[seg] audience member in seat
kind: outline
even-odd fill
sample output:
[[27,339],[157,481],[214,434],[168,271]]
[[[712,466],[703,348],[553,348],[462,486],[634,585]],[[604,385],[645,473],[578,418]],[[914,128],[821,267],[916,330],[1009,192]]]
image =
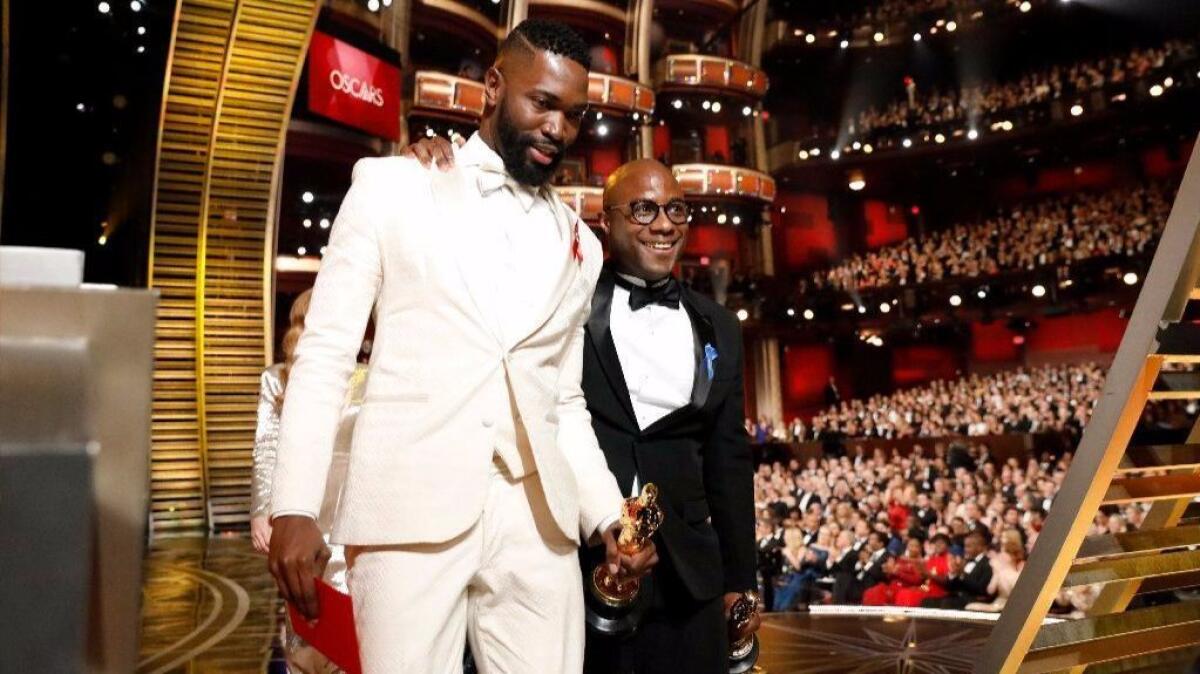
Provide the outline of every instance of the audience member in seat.
[[938,599],[930,598],[922,601],[921,606],[927,608],[964,609],[973,602],[989,602],[993,599],[990,589],[993,572],[988,556],[984,535],[978,531],[973,531],[966,536],[964,545],[965,553],[962,557],[952,557],[950,563],[950,572],[945,585],[948,595]]

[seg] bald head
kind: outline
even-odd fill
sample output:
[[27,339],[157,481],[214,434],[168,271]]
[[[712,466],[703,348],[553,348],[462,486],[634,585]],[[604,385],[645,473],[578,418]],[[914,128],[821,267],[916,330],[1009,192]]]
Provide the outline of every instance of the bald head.
[[[679,198],[683,196],[682,191],[669,168],[655,159],[644,158],[634,160],[624,164],[610,174],[605,183],[603,201],[606,207],[625,204],[633,198],[649,198],[655,201],[667,201],[659,198],[667,194],[678,194]],[[641,195],[631,197],[630,194]]]
[[[608,235],[612,259],[618,270],[650,282],[657,281],[671,274],[685,245],[688,228],[683,191],[668,167],[653,159],[639,159],[623,165],[609,176],[604,189],[602,224]],[[674,214],[684,214],[674,223],[667,213],[669,203]],[[642,214],[642,222],[634,214]]]

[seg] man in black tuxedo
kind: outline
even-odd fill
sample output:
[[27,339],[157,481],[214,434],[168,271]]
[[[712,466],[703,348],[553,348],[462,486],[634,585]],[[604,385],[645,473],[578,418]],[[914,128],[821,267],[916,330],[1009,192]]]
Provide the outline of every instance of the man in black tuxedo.
[[[586,334],[582,384],[596,435],[621,489],[629,495],[650,481],[657,485],[666,516],[656,538],[660,560],[644,590],[651,593],[651,605],[635,635],[617,642],[589,633],[585,669],[589,674],[679,672],[725,674],[729,637],[727,625],[728,609],[742,593],[755,588],[756,552],[751,456],[743,426],[743,354],[740,323],[729,310],[679,284],[671,273],[686,242],[689,210],[682,190],[667,167],[654,160],[636,160],[616,170],[605,185],[603,222],[611,257],[598,282]],[[587,568],[603,560],[584,559]],[[741,634],[758,629],[757,620]]]
[[885,564],[890,557],[886,549],[887,538],[883,533],[873,530],[868,536],[866,546],[858,552],[859,558],[852,573],[844,574],[840,577],[835,576],[834,603],[844,604],[849,603],[856,604],[861,602],[863,594],[866,589],[886,580]]
[[927,608],[964,609],[967,604],[974,602],[989,602],[992,598],[987,590],[992,578],[992,571],[988,557],[985,536],[979,531],[972,531],[966,535],[964,543],[964,557],[951,557],[948,579],[945,586],[949,594],[945,597],[937,599],[927,599],[922,602],[922,606]]

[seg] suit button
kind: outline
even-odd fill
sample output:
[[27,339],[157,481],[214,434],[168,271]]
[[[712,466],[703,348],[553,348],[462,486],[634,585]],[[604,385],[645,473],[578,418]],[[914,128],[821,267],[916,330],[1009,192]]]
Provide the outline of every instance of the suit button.
[[482,421],[482,425],[485,427],[492,427],[494,422],[491,418],[484,418]]

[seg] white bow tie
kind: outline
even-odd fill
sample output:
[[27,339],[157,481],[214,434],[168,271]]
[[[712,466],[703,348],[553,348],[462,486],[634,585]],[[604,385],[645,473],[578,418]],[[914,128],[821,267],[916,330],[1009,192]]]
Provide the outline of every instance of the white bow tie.
[[485,196],[497,190],[507,187],[516,198],[526,212],[530,211],[536,199],[541,195],[543,188],[536,188],[521,184],[511,177],[503,168],[480,164],[477,184],[481,194]]

